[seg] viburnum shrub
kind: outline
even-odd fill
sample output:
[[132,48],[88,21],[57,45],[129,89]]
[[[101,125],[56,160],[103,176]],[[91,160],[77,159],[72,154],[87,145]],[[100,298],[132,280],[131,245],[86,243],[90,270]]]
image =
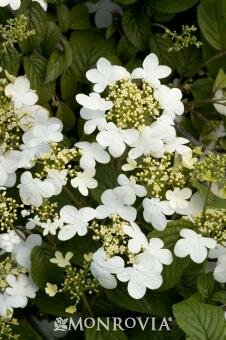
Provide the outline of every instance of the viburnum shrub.
[[[219,69],[214,81],[204,71],[206,64],[201,64],[191,76],[170,63],[170,67],[162,64],[161,50],[148,53],[139,27],[140,40],[131,35],[127,22],[134,14],[134,6],[123,13],[121,5],[105,0],[78,4],[79,12],[57,1],[56,14],[52,3],[47,11],[47,2],[38,0],[25,2],[0,0],[0,7],[9,6],[19,14],[13,19],[7,19],[5,25],[0,25],[1,44],[0,99],[0,339],[29,339],[26,330],[36,339],[52,337],[50,324],[57,317],[72,317],[75,321],[79,316],[98,317],[140,315],[151,316],[159,320],[170,317],[172,321],[172,333],[164,333],[165,339],[223,340],[226,333],[224,312],[226,297],[226,204],[225,103],[226,76],[223,69]],[[197,39],[195,26],[183,25],[181,35],[159,23],[155,23],[157,28],[163,30],[161,40],[165,53],[178,55],[186,50],[197,51],[206,43]],[[93,22],[101,30],[106,28],[106,42],[117,30],[121,14],[124,32],[121,49],[133,55],[126,63],[113,62],[103,37],[92,31],[94,41],[87,44],[88,12],[94,14]],[[85,339],[107,339],[110,333],[120,339],[143,337],[157,339],[156,332],[122,332],[121,328],[102,335],[96,329],[85,331]],[[200,25],[211,47],[219,50],[218,41],[213,42],[201,20],[205,13],[202,3],[199,8]],[[39,36],[46,12],[55,19],[47,22],[46,35]],[[148,11],[155,10],[155,17],[164,10],[161,6],[162,0]],[[36,9],[38,16],[32,19],[26,15],[28,8]],[[146,53],[141,63],[135,62],[135,56],[140,50]],[[178,72],[180,79],[172,77],[172,68]],[[136,2],[120,0],[122,6]],[[74,110],[80,113],[75,123]],[[130,42],[133,46],[135,53],[131,52]],[[112,12],[117,16],[113,22]],[[73,22],[73,14],[78,21]]]

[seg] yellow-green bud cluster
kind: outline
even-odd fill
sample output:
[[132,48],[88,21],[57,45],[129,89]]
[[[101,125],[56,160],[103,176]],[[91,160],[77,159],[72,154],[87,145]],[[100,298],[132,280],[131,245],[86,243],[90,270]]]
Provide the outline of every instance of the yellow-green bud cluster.
[[17,320],[13,318],[13,319],[6,318],[2,317],[0,317],[0,340],[18,340],[20,336],[17,334],[15,334],[13,328],[12,330],[12,326],[17,326],[18,324]]
[[5,291],[5,289],[8,285],[6,278],[8,274],[16,275],[17,276],[22,273],[26,273],[26,269],[21,267],[17,267],[10,257],[6,257],[5,259],[1,259],[0,264],[0,291]]
[[59,218],[58,209],[58,203],[56,202],[52,202],[47,199],[44,199],[42,205],[39,207],[31,207],[30,212],[31,210],[31,213],[38,216],[41,222],[46,222],[48,219],[52,221],[53,220],[55,220]]
[[6,193],[5,191],[1,193],[0,194],[0,230],[3,231],[8,231],[14,228],[15,227],[15,223],[17,220],[17,209],[19,208],[23,208],[23,205],[18,204],[16,200],[10,197],[6,197]]
[[6,97],[4,93],[5,87],[8,83],[6,79],[2,78],[0,80],[0,134],[1,150],[3,153],[7,151],[15,149],[19,149],[22,139],[21,141],[22,132],[21,128],[19,126],[19,121],[15,114],[14,108],[12,103],[10,99]]
[[196,36],[193,33],[197,31],[197,27],[193,26],[183,25],[181,34],[178,34],[175,30],[173,31],[166,29],[164,35],[163,33],[163,38],[165,39],[169,38],[171,41],[173,45],[172,46],[168,48],[168,52],[173,52],[171,51],[177,52],[181,50],[190,46],[194,46],[198,48],[202,46],[202,42],[198,40]]
[[68,170],[68,175],[72,176],[73,178],[76,174],[76,170],[74,169],[75,165],[70,163],[72,163],[76,162],[79,158],[80,154],[79,150],[75,148],[64,148],[56,143],[52,143],[51,146],[51,153],[49,154],[43,154],[40,158],[39,156],[38,162],[43,166],[43,170],[41,172],[39,168],[39,170],[35,175],[40,178],[44,177],[45,178],[47,173],[49,169],[55,169],[60,171],[65,169]]
[[150,156],[145,156],[142,160],[140,164],[138,163],[137,169],[135,170],[135,174],[130,177],[135,179],[137,183],[144,185],[147,189],[148,193],[151,197],[163,198],[166,191],[175,187],[183,188],[189,180],[189,174],[187,175],[188,170],[184,168],[179,164],[175,165],[173,163],[173,156],[169,154],[164,154],[161,159],[156,159]]
[[66,267],[65,270],[65,274],[64,281],[62,285],[62,288],[57,291],[60,292],[69,292],[70,296],[70,298],[76,306],[80,301],[81,298],[83,294],[87,293],[91,295],[91,294],[100,292],[99,291],[99,284],[96,280],[92,275],[89,269],[91,263],[84,261],[82,268],[78,269],[71,266],[71,265]]
[[215,182],[220,183],[224,181],[225,180],[226,170],[226,155],[223,155],[211,153],[206,156],[204,160],[199,162],[195,164],[194,173],[194,179],[197,179],[203,181]]
[[215,239],[217,242],[223,244],[225,247],[226,243],[226,209],[222,209],[208,208],[205,213],[205,217],[201,214],[195,217],[195,218],[194,222],[200,233],[204,236],[210,237]]
[[35,34],[35,30],[28,30],[28,18],[23,15],[21,15],[17,17],[12,19],[12,18],[8,20],[6,26],[0,25],[0,53],[7,53],[7,49],[11,47],[18,42],[24,41],[25,40],[30,36]]
[[114,216],[113,218],[112,216],[110,223],[105,225],[99,224],[100,223],[94,221],[89,228],[94,232],[93,239],[98,241],[101,240],[103,246],[108,256],[111,257],[117,254],[124,255],[125,253],[128,257],[129,255],[127,246],[128,242],[128,237],[124,232],[122,228],[123,225],[128,224],[128,222],[124,221],[119,217],[118,216]]
[[160,107],[158,101],[154,98],[153,94],[153,90],[151,86],[146,82],[142,80],[141,88],[138,87],[138,85],[130,80],[120,80],[109,87],[109,91],[108,95],[106,99],[113,102],[113,108],[107,112],[107,120],[113,122],[120,128],[133,128],[142,129],[144,126],[149,125],[160,115]]

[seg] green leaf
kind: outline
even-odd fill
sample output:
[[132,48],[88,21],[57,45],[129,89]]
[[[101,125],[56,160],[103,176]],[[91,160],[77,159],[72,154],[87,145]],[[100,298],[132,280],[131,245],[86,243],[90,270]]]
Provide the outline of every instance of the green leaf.
[[41,245],[43,246],[37,246],[33,248],[31,255],[31,274],[33,281],[37,284],[39,288],[44,289],[46,285],[47,281],[48,282],[52,283],[53,282],[57,284],[62,278],[63,271],[57,266],[56,265],[51,263],[50,259],[55,257],[55,252],[53,249],[46,245]]
[[0,65],[3,69],[7,70],[9,74],[14,75],[16,76],[19,68],[19,54],[17,50],[13,47],[9,48],[8,48],[6,52],[0,54]]
[[37,294],[36,298],[32,301],[34,305],[38,307],[40,313],[47,314],[55,316],[59,316],[66,317],[69,315],[65,310],[66,308],[72,304],[70,299],[69,299],[62,293],[58,294],[53,297],[49,297],[48,295],[41,291],[40,290]]
[[109,330],[100,325],[100,327],[98,330],[98,326],[94,325],[96,326],[91,328],[86,329],[85,338],[85,340],[126,340],[127,338],[123,331],[119,329],[114,329],[114,326],[112,322],[109,322],[109,319],[101,318],[101,319],[103,323],[108,325],[108,321],[109,323]]
[[56,111],[56,117],[60,119],[62,122],[64,127],[64,131],[69,131],[74,127],[76,119],[74,113],[70,107],[64,103],[60,101],[58,103],[57,113]]
[[117,3],[124,5],[129,5],[134,3],[138,0],[116,0]]
[[215,81],[214,88],[215,90],[219,89],[223,89],[226,88],[226,74],[223,69],[220,69],[217,76]]
[[69,27],[70,29],[79,30],[83,30],[88,28],[91,26],[90,23],[89,15],[87,7],[83,4],[77,4],[77,5],[73,7],[69,14]]
[[20,324],[14,327],[15,333],[15,334],[19,334],[20,338],[19,336],[20,339],[33,340],[42,340],[42,338],[36,331],[32,326],[27,320],[18,320]]
[[149,45],[149,41],[151,33],[150,22],[146,12],[141,8],[142,9],[133,8],[131,8],[125,12],[122,17],[122,24],[123,30],[129,41],[139,50],[148,50]]
[[31,88],[36,90],[39,97],[39,103],[42,104],[46,104],[50,99],[53,95],[55,91],[55,83],[51,83],[47,84],[44,83],[45,76],[47,64],[47,60],[37,52],[35,52],[31,55],[23,58],[23,63],[26,75],[30,81],[31,85]]
[[61,45],[57,50],[52,53],[49,59],[47,66],[46,74],[45,79],[45,83],[49,83],[55,80],[56,79],[71,65],[72,61],[72,51],[69,43],[66,39],[62,37],[60,41],[61,41]]
[[44,54],[48,57],[55,48],[56,48],[60,38],[61,33],[59,28],[55,23],[50,21],[50,22],[47,23],[47,27],[45,36],[44,40],[42,44],[42,49]]
[[196,340],[220,340],[224,339],[225,324],[224,315],[224,311],[215,306],[200,303],[196,302],[186,301],[186,300],[173,306],[173,311],[176,318],[177,323],[182,330],[186,333],[186,335]]
[[212,293],[214,288],[214,281],[213,274],[211,273],[201,273],[197,278],[197,288],[200,293],[206,298],[211,296]]
[[57,15],[59,26],[62,32],[66,32],[69,28],[70,24],[69,17],[69,12],[70,14],[68,7],[63,4],[57,4]]
[[109,300],[118,305],[129,310],[134,311],[141,313],[149,314],[150,313],[162,317],[166,317],[170,315],[171,308],[171,304],[173,299],[174,298],[172,294],[164,293],[162,291],[161,295],[159,292],[147,290],[144,298],[137,300],[134,299],[128,295],[127,288],[123,286],[119,286],[115,289],[106,291],[106,294]]
[[61,93],[62,99],[68,103],[72,106],[75,105],[75,96],[77,84],[76,77],[72,67],[69,67],[62,75],[60,79],[60,83]]
[[19,10],[18,11],[17,15],[23,14],[23,15],[27,17],[28,21],[28,27],[27,25],[28,30],[35,30],[35,34],[29,37],[25,40],[21,42],[19,42],[19,45],[22,50],[25,54],[27,54],[36,48],[40,46],[44,39],[46,31],[46,27],[47,19],[46,13],[39,4],[34,2],[28,1],[23,1]]
[[176,13],[180,12],[185,11],[193,6],[197,3],[198,3],[198,0],[179,0],[181,1],[175,0],[152,0],[151,5],[154,8],[158,11],[161,12],[172,13]]
[[226,4],[225,0],[202,0],[198,8],[198,22],[201,29],[206,39],[215,49],[220,50],[226,49],[226,37],[225,33],[226,29]]
[[137,50],[131,43],[124,34],[119,41],[117,48],[117,53],[121,60],[126,61],[127,61],[130,59],[135,57]]
[[214,292],[212,296],[211,297],[212,300],[219,302],[223,304],[226,304],[226,292],[225,290],[223,291]]
[[101,57],[105,57],[113,62],[118,61],[115,56],[115,51],[113,45],[111,41],[106,41],[100,32],[96,30],[92,29],[93,30],[79,31],[73,32],[70,39],[70,43],[72,48],[73,58],[72,68],[74,72],[75,76],[75,80],[79,81],[84,82],[85,74],[87,70],[94,66],[97,60]]

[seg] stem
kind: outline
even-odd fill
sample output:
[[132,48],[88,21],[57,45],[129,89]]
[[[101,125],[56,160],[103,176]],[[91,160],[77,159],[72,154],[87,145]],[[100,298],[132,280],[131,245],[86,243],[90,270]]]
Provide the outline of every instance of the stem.
[[204,225],[205,220],[205,216],[208,204],[209,197],[211,189],[212,183],[213,182],[208,182],[208,186],[206,195],[203,208],[202,215],[202,221]]

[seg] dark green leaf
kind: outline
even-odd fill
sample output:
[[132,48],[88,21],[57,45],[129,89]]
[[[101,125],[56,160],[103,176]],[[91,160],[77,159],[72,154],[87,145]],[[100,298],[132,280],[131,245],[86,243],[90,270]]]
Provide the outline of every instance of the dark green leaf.
[[58,117],[62,122],[64,127],[64,131],[68,131],[72,129],[74,127],[76,119],[75,120],[75,115],[71,108],[69,106],[62,102],[58,102],[58,107],[56,115],[57,119]]
[[44,53],[48,58],[50,54],[56,47],[59,42],[60,36],[61,33],[59,28],[55,23],[50,21],[50,22],[47,23],[47,27],[45,36],[44,40],[42,44],[42,48]]
[[195,5],[198,1],[199,0],[179,0],[181,1],[175,0],[152,0],[151,5],[152,7],[161,12],[172,13],[176,13],[180,12],[185,11]]
[[13,47],[7,49],[6,53],[1,53],[0,56],[0,66],[4,69],[8,71],[8,73],[16,76],[19,68],[19,54],[17,50]]
[[88,10],[86,6],[83,4],[77,4],[77,5],[73,7],[69,14],[69,28],[71,29],[78,30],[82,30],[86,29],[90,27],[90,23]]
[[199,292],[203,295],[203,297],[207,298],[207,297],[211,296],[212,293],[214,288],[214,281],[213,274],[211,273],[201,273],[197,278],[197,288]]
[[58,4],[57,7],[57,13],[58,21],[60,28],[62,32],[66,32],[69,28],[70,24],[69,17],[69,10],[67,6],[63,4]]
[[68,313],[64,310],[72,304],[70,299],[68,299],[65,295],[61,293],[54,296],[55,297],[50,297],[46,294],[43,292],[39,291],[36,296],[35,300],[33,300],[34,305],[38,307],[40,312],[44,314],[50,314],[48,315],[67,317],[68,315]]
[[126,340],[127,338],[123,331],[119,329],[114,329],[114,326],[112,322],[109,322],[109,319],[102,318],[102,321],[103,323],[108,325],[108,321],[109,323],[109,330],[100,325],[100,327],[98,330],[98,326],[94,325],[96,326],[91,328],[86,329],[85,338],[85,340]]

